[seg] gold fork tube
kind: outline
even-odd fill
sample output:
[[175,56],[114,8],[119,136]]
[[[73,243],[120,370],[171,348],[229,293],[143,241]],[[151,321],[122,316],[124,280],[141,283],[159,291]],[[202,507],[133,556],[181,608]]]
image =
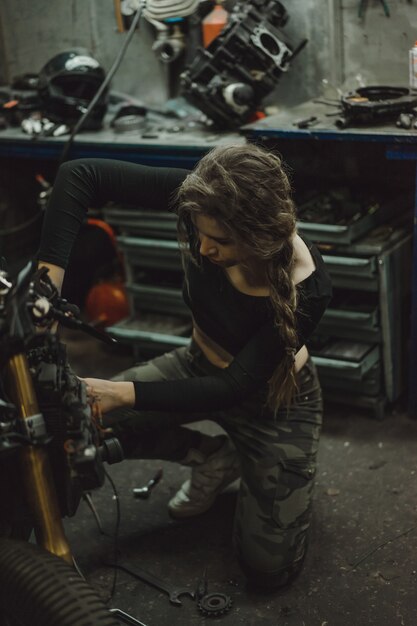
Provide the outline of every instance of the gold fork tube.
[[[50,552],[62,558],[72,565],[73,561],[69,545],[64,531],[49,459],[45,448],[29,445],[21,447],[21,460],[23,481],[27,491],[27,497],[34,522],[37,543]],[[8,367],[14,402],[19,410],[19,417],[24,420],[29,420],[31,416],[39,414],[39,408],[27,360],[25,354],[17,354],[9,359]]]

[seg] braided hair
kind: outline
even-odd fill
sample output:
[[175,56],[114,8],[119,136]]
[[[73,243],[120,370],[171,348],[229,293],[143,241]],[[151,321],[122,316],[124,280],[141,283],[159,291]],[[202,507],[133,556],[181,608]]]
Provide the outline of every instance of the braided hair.
[[268,404],[275,412],[281,406],[289,406],[296,390],[294,361],[297,343],[296,320],[297,293],[292,277],[294,262],[293,238],[296,231],[295,207],[291,197],[291,187],[280,156],[255,145],[249,144],[214,148],[200,160],[195,169],[187,177],[177,193],[176,202],[178,217],[178,235],[184,260],[187,256],[198,265],[201,261],[191,219],[192,214],[201,213],[214,218],[232,233],[238,243],[250,250],[252,257],[262,261],[266,269],[266,274],[274,316],[274,322],[285,347],[283,356],[269,381]]

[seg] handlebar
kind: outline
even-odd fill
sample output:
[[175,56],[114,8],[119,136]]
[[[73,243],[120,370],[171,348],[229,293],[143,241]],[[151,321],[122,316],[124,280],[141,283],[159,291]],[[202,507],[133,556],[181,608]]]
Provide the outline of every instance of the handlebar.
[[48,328],[56,321],[71,329],[78,329],[105,343],[112,345],[118,341],[102,331],[82,321],[78,307],[70,303],[59,295],[58,291],[48,275],[48,268],[44,267],[37,269],[35,261],[30,261],[21,271],[14,282],[9,277],[6,271],[0,270],[0,337],[7,332],[10,341],[17,340],[25,341],[36,334],[36,327]]

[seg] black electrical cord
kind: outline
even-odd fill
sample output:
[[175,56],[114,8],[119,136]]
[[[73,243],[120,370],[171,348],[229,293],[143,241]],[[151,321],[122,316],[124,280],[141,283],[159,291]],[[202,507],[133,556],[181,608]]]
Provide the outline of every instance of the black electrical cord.
[[[107,479],[110,483],[113,490],[114,496],[116,503],[116,520],[114,533],[113,538],[114,543],[113,548],[114,553],[113,560],[116,565],[118,561],[118,549],[119,533],[121,518],[120,499],[114,482],[107,470],[103,470]],[[112,599],[114,595],[116,586],[117,578],[117,567],[115,567],[113,574],[113,580],[111,590],[108,598],[106,603],[109,603]]]
[[[121,518],[120,500],[119,495],[113,480],[106,470],[104,468],[104,473],[112,488],[116,505],[116,518],[115,529],[113,535],[103,532],[97,517],[95,515],[95,520],[100,531],[104,535],[112,538],[114,542],[113,547],[115,568],[113,574],[113,578],[111,590],[109,596],[105,602],[107,604],[111,601],[114,595],[117,581],[117,575],[118,547],[119,533]],[[86,579],[74,557],[72,559],[74,568],[82,579],[86,580]]]
[[88,117],[117,70],[123,58],[127,48],[132,38],[141,16],[145,3],[143,0],[141,5],[138,9],[128,30],[126,38],[110,70],[105,79],[91,101],[87,109],[83,114],[74,127],[63,149],[59,162],[59,166],[66,161],[75,136],[82,127],[85,121]]
[[27,228],[39,219],[43,215],[42,211],[40,211],[26,221],[16,226],[0,230],[0,237],[8,236],[19,232]]

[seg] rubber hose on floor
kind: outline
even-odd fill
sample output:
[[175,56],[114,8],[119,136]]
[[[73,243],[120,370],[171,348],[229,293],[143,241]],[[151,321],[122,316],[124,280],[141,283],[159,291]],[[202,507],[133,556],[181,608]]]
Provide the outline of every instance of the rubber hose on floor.
[[115,626],[120,626],[119,622],[113,617],[95,592],[66,562],[35,545],[10,539],[0,539],[0,618],[3,613],[22,626]]

